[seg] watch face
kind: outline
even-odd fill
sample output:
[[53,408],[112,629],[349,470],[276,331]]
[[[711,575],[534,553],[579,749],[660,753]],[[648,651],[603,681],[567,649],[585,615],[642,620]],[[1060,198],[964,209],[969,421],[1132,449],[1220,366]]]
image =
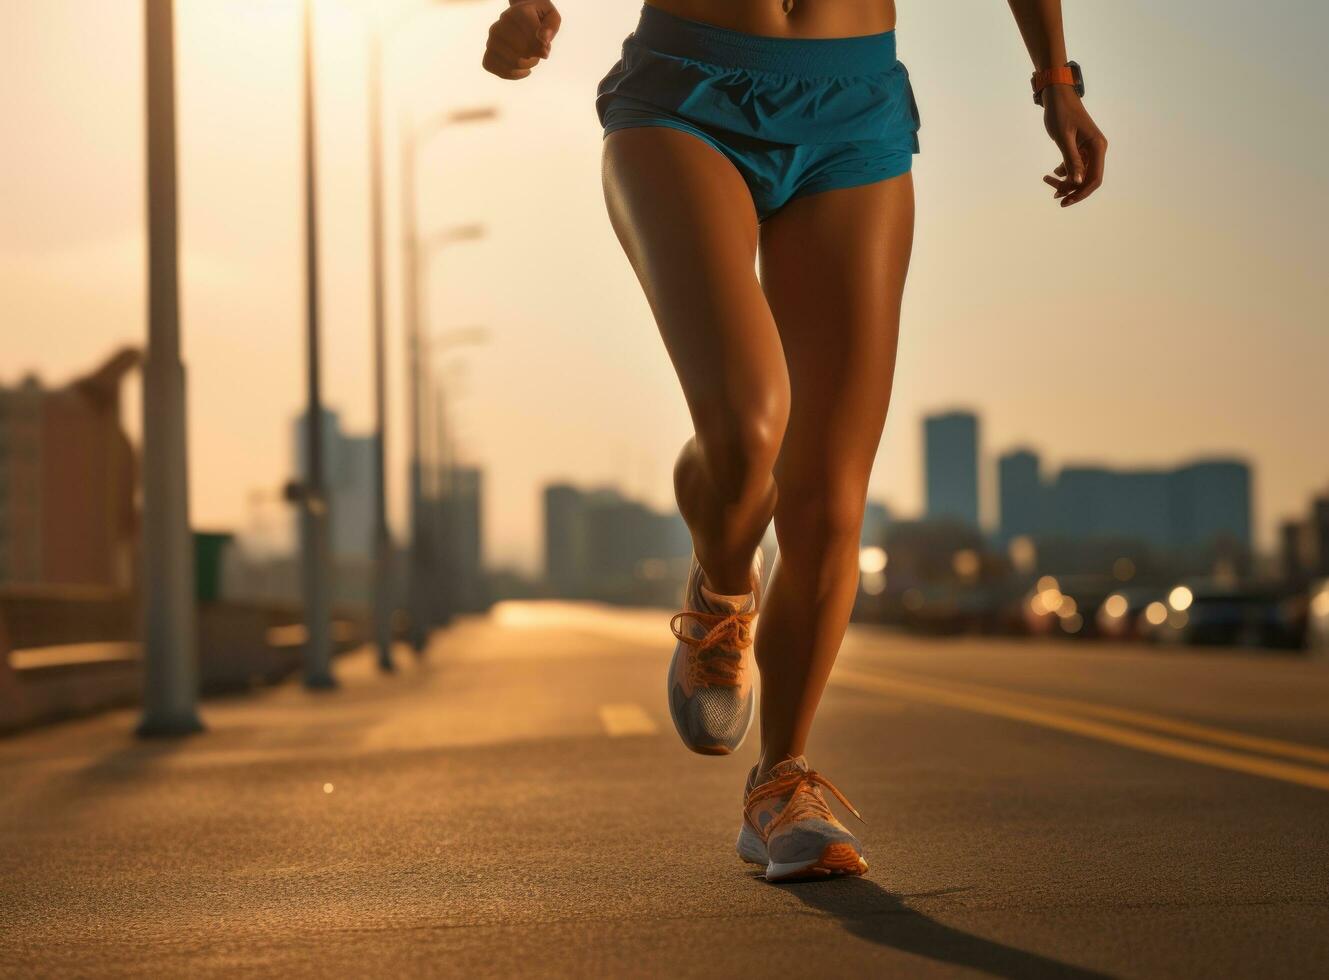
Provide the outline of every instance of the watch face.
[[1077,62],[1073,61],[1068,61],[1066,67],[1071,69],[1074,80],[1074,85],[1076,93],[1082,97],[1085,95],[1085,87],[1081,68]]

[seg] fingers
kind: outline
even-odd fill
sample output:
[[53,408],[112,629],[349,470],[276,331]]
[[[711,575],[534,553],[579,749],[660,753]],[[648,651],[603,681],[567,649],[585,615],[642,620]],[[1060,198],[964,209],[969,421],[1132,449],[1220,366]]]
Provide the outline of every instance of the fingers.
[[1054,200],[1059,200],[1062,208],[1078,203],[1094,193],[1102,184],[1106,155],[1107,141],[1084,108],[1078,97],[1063,87],[1055,86],[1047,91],[1057,94],[1048,96],[1044,117],[1046,129],[1061,152],[1062,160],[1050,175],[1044,177],[1044,182],[1054,188]]
[[558,31],[559,21],[557,12],[547,0],[530,0],[514,4],[500,16],[490,29],[482,65],[485,70],[501,78],[514,80],[527,77],[540,60],[549,56],[553,36]]
[[1044,176],[1043,181],[1055,189],[1054,200],[1061,200],[1078,187],[1066,177],[1067,168],[1064,162],[1055,167],[1053,174]]
[[510,0],[510,13],[521,20],[523,31],[529,31],[539,57],[548,57],[551,52],[552,41],[561,27],[561,15],[550,0]]
[[500,78],[511,80],[523,79],[532,73],[530,68],[519,68],[509,63],[498,60],[492,53],[487,51],[482,60],[482,67],[490,73]]
[[496,74],[521,70],[528,71],[538,65],[541,58],[536,55],[532,55],[522,48],[501,37],[492,37],[486,51],[484,64],[487,70],[493,71],[497,68]]
[[1067,176],[1070,183],[1078,185],[1084,180],[1084,167],[1077,143],[1077,135],[1074,129],[1060,130],[1054,134],[1054,139],[1063,156],[1063,162],[1060,169],[1063,176]]
[[1084,136],[1079,145],[1080,156],[1086,161],[1086,171],[1083,181],[1062,198],[1062,207],[1078,203],[1092,194],[1102,185],[1107,147],[1107,139],[1099,132],[1095,131]]
[[539,36],[548,48],[561,27],[561,16],[551,3],[546,5],[541,15],[542,22]]

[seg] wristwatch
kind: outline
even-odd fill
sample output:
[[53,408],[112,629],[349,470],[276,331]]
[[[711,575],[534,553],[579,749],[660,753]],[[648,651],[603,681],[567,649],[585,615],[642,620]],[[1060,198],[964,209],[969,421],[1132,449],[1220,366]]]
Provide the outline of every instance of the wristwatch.
[[1072,85],[1079,96],[1084,97],[1085,89],[1081,68],[1077,62],[1069,60],[1064,67],[1055,67],[1034,72],[1030,79],[1033,92],[1033,102],[1041,107],[1043,103],[1042,91],[1050,85],[1059,84]]

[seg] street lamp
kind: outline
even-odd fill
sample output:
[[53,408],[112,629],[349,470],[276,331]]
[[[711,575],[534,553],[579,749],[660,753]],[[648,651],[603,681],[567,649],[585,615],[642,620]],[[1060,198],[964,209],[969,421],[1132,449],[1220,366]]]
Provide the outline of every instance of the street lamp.
[[429,417],[432,421],[432,430],[423,441],[432,450],[433,456],[426,468],[432,477],[431,484],[426,490],[432,490],[435,501],[444,495],[449,455],[447,449],[450,439],[447,430],[447,413],[444,399],[445,387],[434,370],[434,360],[446,352],[459,347],[480,345],[488,342],[490,332],[484,327],[452,328],[425,339],[426,354],[424,358],[422,388]]
[[184,367],[180,358],[179,323],[173,0],[145,0],[148,238],[148,342],[143,368],[143,451],[144,669],[143,714],[136,732],[143,737],[179,735],[203,730],[196,709],[198,681],[194,568],[188,506]]
[[[392,648],[393,583],[391,534],[388,521],[386,458],[387,412],[384,212],[385,208],[382,175],[383,135],[382,104],[382,62],[385,43],[409,21],[430,8],[431,3],[412,6],[393,19],[370,26],[367,81],[368,93],[370,148],[371,264],[373,285],[374,422],[375,426],[374,472],[375,514],[374,547],[374,629],[380,670],[393,671]],[[432,4],[469,2],[465,0],[431,0]]]
[[459,588],[459,568],[456,562],[458,538],[455,455],[453,447],[447,392],[452,385],[447,379],[465,367],[465,361],[455,360],[445,365],[442,373],[436,370],[435,361],[441,354],[458,347],[486,343],[489,337],[488,330],[482,327],[452,328],[429,337],[427,343],[424,386],[433,430],[426,441],[432,453],[427,469],[431,478],[427,494],[432,522],[428,537],[436,559],[431,605],[435,612],[434,621],[442,623],[450,622]]
[[433,457],[430,468],[434,483],[432,501],[433,527],[433,546],[438,556],[436,583],[433,593],[434,620],[445,624],[451,622],[462,589],[461,568],[458,561],[459,521],[455,459],[452,447],[452,423],[447,395],[456,387],[455,380],[464,371],[465,363],[455,359],[444,366],[440,372],[432,362],[429,369],[433,430],[431,441]]
[[[434,116],[421,127],[403,126],[401,140],[403,259],[404,282],[403,301],[407,340],[408,403],[410,414],[410,565],[408,581],[408,602],[412,625],[412,644],[417,654],[423,651],[427,633],[424,623],[427,546],[424,536],[424,511],[422,462],[421,317],[420,276],[423,248],[417,231],[415,173],[416,155],[425,140],[448,126],[496,119],[498,111],[492,107],[472,107],[445,111]],[[427,244],[430,252],[447,243],[477,239],[483,235],[483,228],[472,223],[431,236]]]
[[305,224],[305,272],[307,331],[307,404],[305,424],[305,479],[294,495],[300,508],[302,590],[305,610],[306,638],[304,664],[304,685],[311,690],[327,690],[337,686],[331,671],[332,647],[330,585],[331,557],[328,537],[330,500],[324,472],[323,417],[320,354],[316,146],[312,37],[313,27],[313,0],[305,0],[303,32],[303,148]]
[[[429,615],[429,591],[437,591],[443,555],[439,551],[437,534],[430,534],[427,499],[432,495],[437,504],[438,475],[425,459],[426,447],[432,440],[432,434],[424,431],[429,422],[429,352],[432,346],[423,335],[421,325],[428,321],[423,290],[412,305],[411,358],[410,366],[412,426],[411,458],[412,522],[410,579],[408,585],[413,627],[412,642],[417,655],[423,652],[426,635],[425,622],[434,618]],[[412,281],[418,287],[421,277],[427,281],[433,258],[446,246],[482,239],[485,232],[482,225],[472,223],[448,228],[436,232],[418,244],[412,253],[418,266],[422,267]],[[474,342],[476,329],[441,335],[443,345]]]

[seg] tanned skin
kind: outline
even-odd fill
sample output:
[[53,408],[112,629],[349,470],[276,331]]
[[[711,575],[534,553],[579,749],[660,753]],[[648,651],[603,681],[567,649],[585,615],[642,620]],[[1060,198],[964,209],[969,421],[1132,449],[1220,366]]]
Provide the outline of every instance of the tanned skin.
[[[913,238],[914,200],[912,175],[796,198],[760,226],[745,183],[726,157],[693,135],[660,126],[613,131],[603,142],[603,186],[611,223],[643,288],[682,387],[696,433],[681,449],[674,471],[676,496],[709,587],[722,594],[746,593],[750,560],[773,517],[779,548],[758,620],[755,655],[761,674],[761,752],[758,779],[782,760],[803,754],[816,710],[847,627],[857,589],[859,537],[869,478],[889,406],[903,290]],[[892,0],[647,0],[668,13],[747,33],[806,38],[858,36],[895,29]],[[1044,121],[1062,160],[1044,179],[1063,208],[1083,202],[1102,184],[1107,142],[1070,85],[1044,89]],[[490,30],[483,66],[501,78],[524,79],[550,53],[562,19],[550,0],[513,0]],[[1008,0],[1035,70],[1066,63],[1060,0]],[[1030,98],[1024,78],[1009,79],[1012,99]]]

